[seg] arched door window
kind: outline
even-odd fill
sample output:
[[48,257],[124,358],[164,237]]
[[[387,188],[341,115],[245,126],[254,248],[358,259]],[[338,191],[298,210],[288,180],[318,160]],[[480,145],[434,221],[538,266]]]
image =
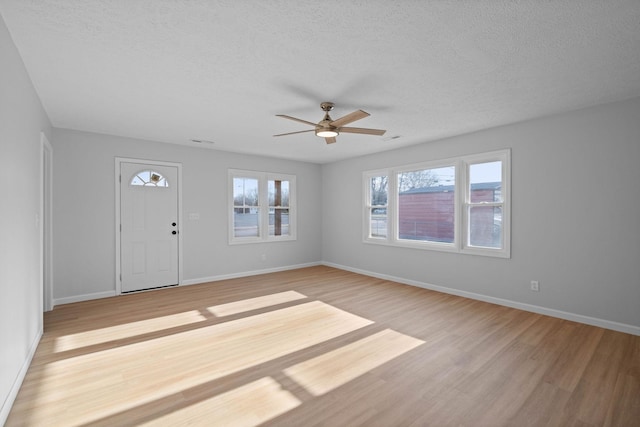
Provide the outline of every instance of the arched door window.
[[130,182],[130,186],[138,186],[161,187],[167,187],[169,186],[168,182],[164,176],[157,172],[150,170],[146,170],[137,173],[133,176]]

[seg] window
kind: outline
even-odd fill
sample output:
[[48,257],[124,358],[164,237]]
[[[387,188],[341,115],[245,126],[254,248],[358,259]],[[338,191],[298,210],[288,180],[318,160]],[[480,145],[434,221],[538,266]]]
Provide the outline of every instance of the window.
[[510,257],[509,208],[510,154],[509,149],[495,152],[368,172],[364,172],[365,202],[364,238],[366,242],[399,246],[501,257]]
[[473,163],[468,164],[468,182],[466,187],[465,206],[465,222],[468,226],[467,239],[465,243],[467,247],[501,248],[503,231],[502,218],[504,207],[504,201],[502,195],[502,175],[503,161],[492,161],[491,162]]
[[129,185],[136,186],[164,187],[169,187],[166,178],[159,173],[151,170],[147,170],[136,173],[132,178]]
[[387,229],[387,214],[388,192],[388,176],[384,175],[374,175],[370,177],[368,182],[370,186],[369,191],[370,196],[367,200],[367,210],[369,217],[368,223],[369,225],[368,235],[372,238],[386,238],[388,234]]
[[259,220],[258,189],[259,180],[257,178],[241,177],[233,177],[233,193],[234,237],[258,237],[260,234]]
[[229,243],[251,243],[282,240],[295,240],[295,176],[251,171],[229,170],[229,179],[231,190],[229,229]]
[[268,179],[269,218],[269,236],[288,236],[290,224],[289,217],[290,210],[289,208],[290,186],[290,181],[283,179],[277,179]]
[[398,200],[398,240],[415,240],[419,241],[453,243],[454,239],[455,213],[455,166],[444,166],[446,167],[430,168],[397,172]]

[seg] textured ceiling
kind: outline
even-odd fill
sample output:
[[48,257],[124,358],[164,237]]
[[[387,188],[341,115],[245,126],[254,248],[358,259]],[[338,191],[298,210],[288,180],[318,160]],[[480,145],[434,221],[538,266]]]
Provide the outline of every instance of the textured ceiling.
[[[640,0],[493,1],[283,0],[256,1],[238,0],[0,0],[0,11],[54,126],[59,127],[322,163],[418,143],[607,102],[640,96]],[[334,119],[361,107],[372,115],[351,126],[388,129],[384,137],[348,134],[340,135],[336,144],[328,145],[311,133],[274,138],[273,134],[310,129],[304,125],[274,116],[282,113],[317,123],[322,117],[320,101],[335,102]],[[195,144],[190,139],[211,140],[215,144]]]

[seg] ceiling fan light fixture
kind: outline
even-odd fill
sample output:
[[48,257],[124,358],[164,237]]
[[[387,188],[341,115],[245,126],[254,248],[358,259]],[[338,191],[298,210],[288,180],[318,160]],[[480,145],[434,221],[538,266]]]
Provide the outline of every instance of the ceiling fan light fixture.
[[336,130],[328,129],[321,129],[315,131],[316,136],[324,138],[335,137],[339,135],[339,134]]

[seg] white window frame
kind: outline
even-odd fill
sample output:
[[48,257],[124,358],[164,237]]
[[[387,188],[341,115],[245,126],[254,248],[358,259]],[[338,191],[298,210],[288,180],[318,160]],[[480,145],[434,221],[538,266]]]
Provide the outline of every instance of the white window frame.
[[[364,209],[363,222],[363,241],[366,243],[409,248],[439,251],[504,258],[510,258],[511,254],[510,244],[511,216],[511,192],[510,188],[511,172],[511,153],[509,149],[495,151],[394,167],[363,172],[363,205]],[[397,177],[399,173],[424,169],[435,169],[448,166],[455,166],[454,229],[454,241],[450,243],[411,240],[398,238],[399,216],[398,212],[399,200]],[[468,244],[469,236],[469,207],[473,205],[470,201],[469,169],[472,164],[502,161],[502,202],[490,204],[502,206],[502,244],[500,248],[472,246]],[[371,207],[370,178],[380,176],[388,176],[387,233],[387,237],[372,237],[370,233]]]
[[[296,176],[288,174],[232,169],[228,169],[228,174],[228,241],[230,245],[241,244],[261,243],[283,241],[291,241],[297,239],[296,227],[296,218],[297,214],[296,203]],[[234,236],[234,210],[233,185],[234,178],[252,178],[258,180],[258,210],[259,214],[258,221],[258,236],[238,237]],[[269,235],[269,215],[268,180],[280,180],[289,182],[289,235],[273,236]]]
[[[387,240],[391,232],[391,223],[389,220],[389,196],[390,198],[389,190],[391,183],[388,174],[388,170],[378,170],[376,171],[371,171],[365,172],[364,185],[365,183],[365,198],[364,202],[365,208],[364,234],[368,239],[375,240]],[[371,213],[372,209],[378,207],[387,208],[387,237],[370,236]],[[371,190],[370,179],[382,176],[387,176],[387,205],[375,205],[371,204]]]
[[[510,190],[510,179],[511,173],[510,150],[502,150],[502,151],[466,156],[462,159],[462,166],[461,171],[465,186],[463,191],[461,203],[462,207],[461,212],[463,217],[461,222],[464,231],[461,252],[471,254],[510,258],[510,221],[511,217],[510,204],[511,197]],[[498,206],[502,208],[502,243],[501,248],[494,248],[475,246],[469,245],[470,209],[472,206]],[[491,162],[498,161],[502,162],[502,202],[483,203],[471,203],[470,168],[471,165]]]

